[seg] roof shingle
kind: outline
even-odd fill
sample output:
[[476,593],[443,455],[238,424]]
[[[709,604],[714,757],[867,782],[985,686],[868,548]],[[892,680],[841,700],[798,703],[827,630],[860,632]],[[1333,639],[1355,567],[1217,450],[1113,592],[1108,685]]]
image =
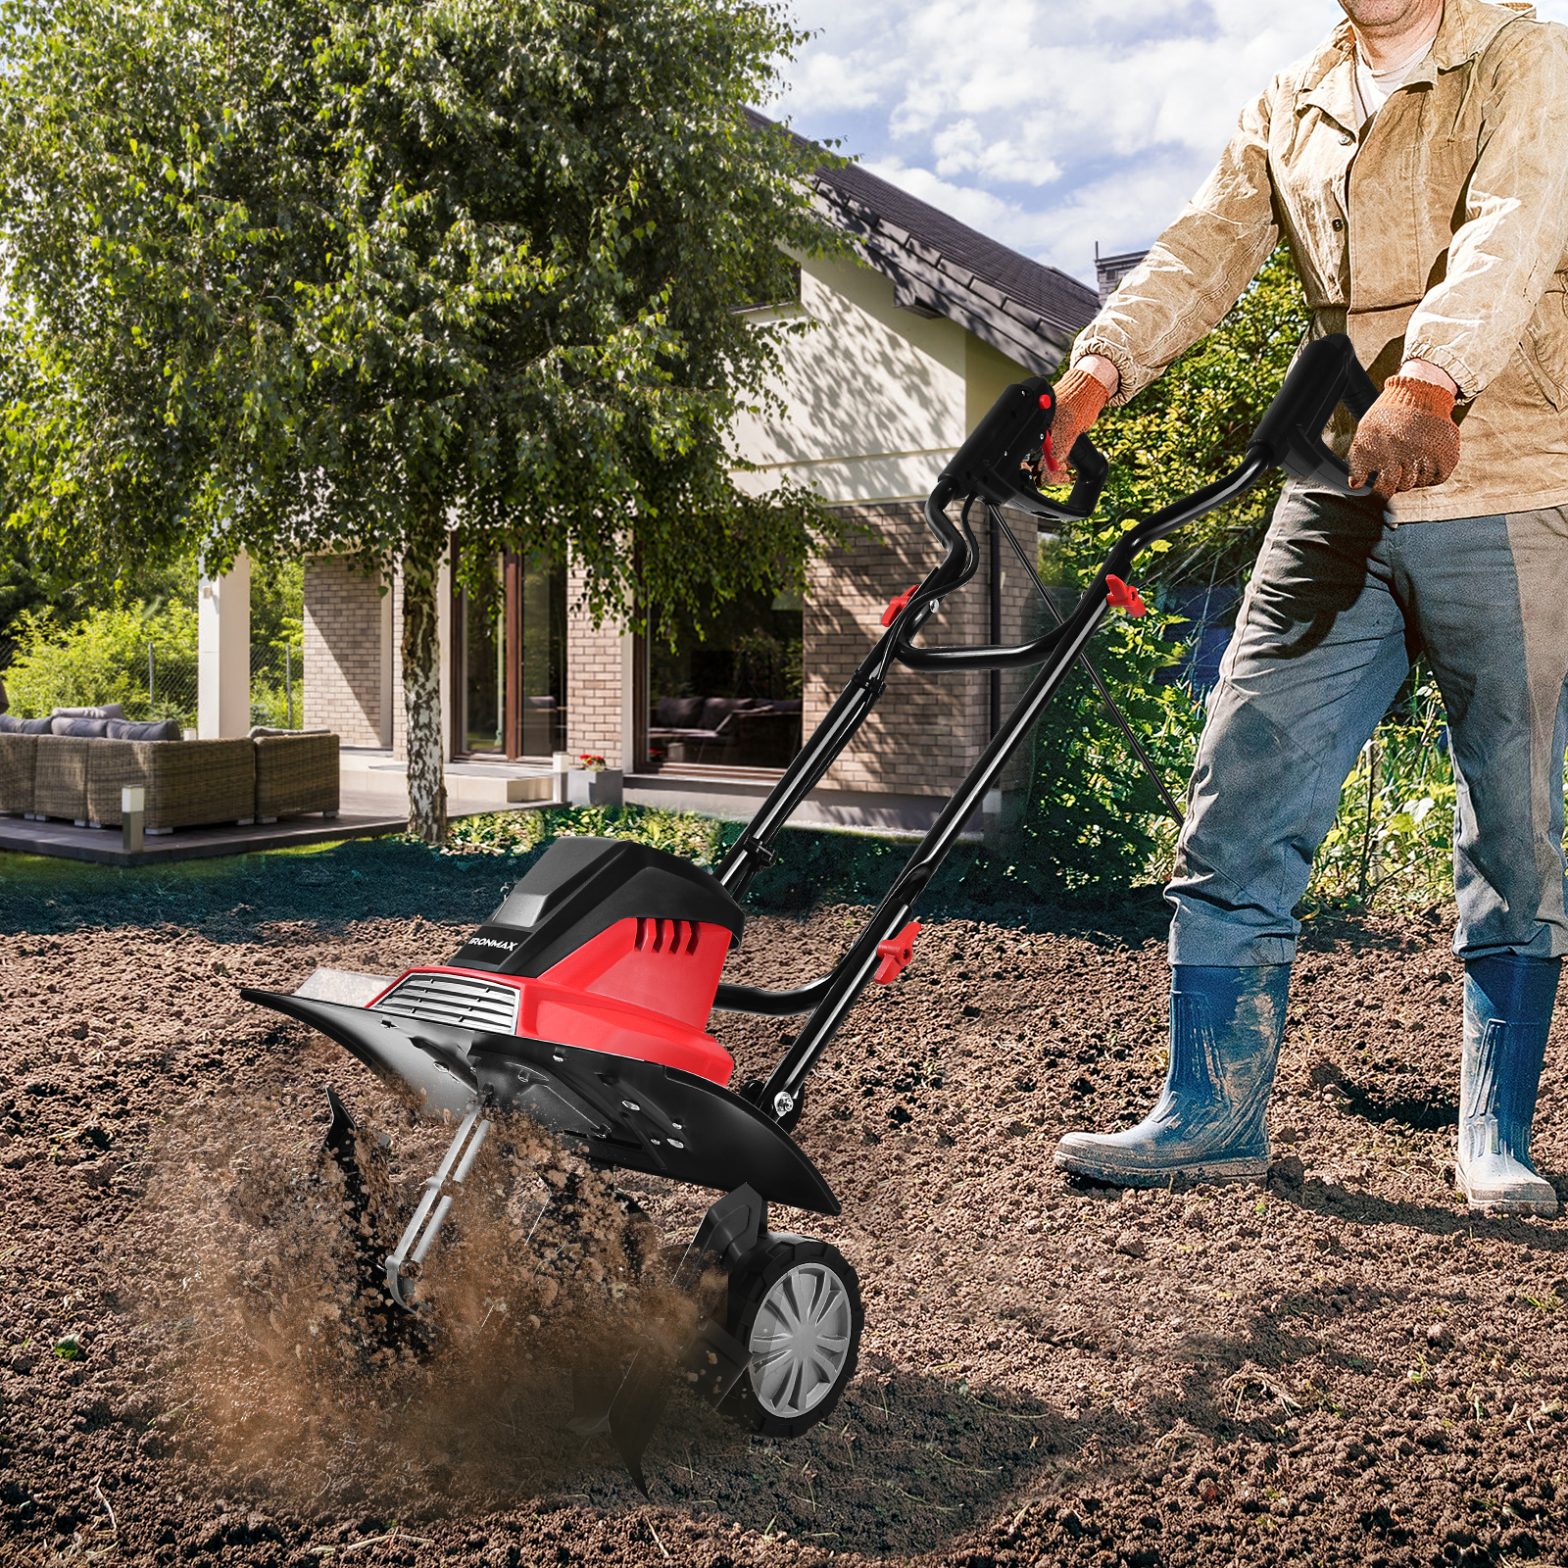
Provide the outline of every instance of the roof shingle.
[[[1062,272],[1024,256],[857,165],[821,168],[816,172],[817,196],[830,217],[851,235],[865,260],[894,283],[897,302],[928,314],[945,315],[1036,374],[1053,374],[1074,336],[1092,319],[1100,304],[1095,290]],[[748,110],[755,123],[773,128],[775,122]]]

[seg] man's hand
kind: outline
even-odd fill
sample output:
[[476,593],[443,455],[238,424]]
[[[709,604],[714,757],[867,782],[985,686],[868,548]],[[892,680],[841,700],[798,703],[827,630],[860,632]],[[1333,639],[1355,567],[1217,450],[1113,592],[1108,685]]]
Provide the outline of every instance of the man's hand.
[[1119,384],[1119,375],[1114,365],[1102,356],[1088,355],[1055,385],[1056,404],[1043,476],[1046,483],[1063,484],[1069,481],[1067,462],[1072,447],[1080,436],[1092,427]]
[[1359,425],[1349,453],[1350,485],[1360,487],[1375,475],[1374,493],[1385,502],[1405,491],[1441,484],[1450,477],[1459,459],[1461,436],[1452,416],[1458,386],[1442,370],[1418,361],[1409,361],[1385,385],[1382,392]]

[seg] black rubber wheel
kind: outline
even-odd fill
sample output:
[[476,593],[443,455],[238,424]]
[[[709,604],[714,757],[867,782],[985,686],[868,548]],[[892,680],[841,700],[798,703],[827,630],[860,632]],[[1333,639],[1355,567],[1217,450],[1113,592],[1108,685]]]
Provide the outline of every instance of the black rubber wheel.
[[834,1409],[856,1370],[863,1317],[857,1274],[837,1248],[825,1242],[794,1235],[771,1233],[738,1265],[729,1280],[726,1327],[750,1354],[749,1365],[720,1405],[725,1414],[744,1428],[770,1436],[794,1437],[817,1425]]

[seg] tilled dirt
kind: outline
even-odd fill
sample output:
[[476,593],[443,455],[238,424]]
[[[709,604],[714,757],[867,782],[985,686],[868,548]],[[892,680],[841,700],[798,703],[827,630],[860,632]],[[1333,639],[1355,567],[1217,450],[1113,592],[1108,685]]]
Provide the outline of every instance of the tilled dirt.
[[[1041,919],[1029,930],[957,920],[929,921],[907,974],[860,1004],[811,1088],[800,1137],[844,1202],[842,1219],[776,1218],[836,1242],[859,1270],[867,1313],[860,1372],[837,1413],[808,1437],[784,1444],[746,1436],[688,1395],[678,1395],[649,1453],[650,1501],[643,1500],[604,1445],[570,1436],[566,1367],[626,1304],[613,1245],[586,1259],[590,1285],[565,1301],[543,1293],[503,1209],[498,1148],[449,1266],[448,1336],[436,1354],[366,1367],[335,1285],[344,1266],[341,1203],[313,1172],[322,1087],[334,1084],[363,1124],[392,1134],[390,1182],[406,1198],[438,1147],[336,1046],[239,1001],[239,984],[292,988],[317,962],[383,973],[450,953],[462,928],[421,919],[273,920],[255,903],[238,919],[0,937],[0,1562],[271,1565],[933,1562],[959,1565],[1568,1561],[1568,1224],[1472,1219],[1451,1193],[1459,976],[1440,911],[1427,918],[1310,927],[1272,1119],[1277,1157],[1269,1185],[1120,1196],[1072,1189],[1051,1167],[1052,1143],[1068,1127],[1112,1128],[1142,1115],[1163,1073],[1165,967],[1158,909],[1141,900],[1116,917]],[[831,908],[804,921],[756,920],[735,972],[768,983],[822,969],[865,912]],[[1555,1052],[1543,1084],[1537,1162],[1568,1191],[1568,1082]],[[742,1078],[765,1065],[775,1026],[751,1019],[729,1034]],[[696,1222],[701,1199],[641,1183],[648,1208],[671,1230]]]

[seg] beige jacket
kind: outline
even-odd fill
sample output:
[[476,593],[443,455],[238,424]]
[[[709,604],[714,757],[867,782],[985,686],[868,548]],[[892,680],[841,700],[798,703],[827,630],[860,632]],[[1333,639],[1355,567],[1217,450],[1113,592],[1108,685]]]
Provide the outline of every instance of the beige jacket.
[[[1397,521],[1445,519],[1568,504],[1568,29],[1536,20],[1531,7],[1448,0],[1442,24],[1427,58],[1358,136],[1352,81],[1354,45],[1346,22],[1318,50],[1280,74],[1242,115],[1236,134],[1207,182],[1078,340],[1072,360],[1097,352],[1115,364],[1121,376],[1117,405],[1134,396],[1221,320],[1283,234],[1290,245],[1312,315],[1312,337],[1344,330],[1379,384],[1407,357],[1421,358],[1448,371],[1460,388],[1461,460],[1447,484],[1397,496],[1391,511]],[[1331,431],[1338,451],[1348,449],[1350,424],[1342,413]]]

